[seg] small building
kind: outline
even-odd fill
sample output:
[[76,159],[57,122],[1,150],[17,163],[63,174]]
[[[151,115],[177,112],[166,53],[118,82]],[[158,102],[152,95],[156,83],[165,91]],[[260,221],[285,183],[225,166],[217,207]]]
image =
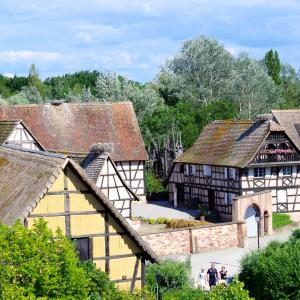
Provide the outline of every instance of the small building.
[[63,155],[44,152],[27,150],[10,146],[1,146],[0,151],[0,221],[11,226],[18,218],[29,228],[37,218],[43,218],[47,221],[50,229],[55,230],[59,227],[64,234],[71,239],[76,240],[76,245],[81,260],[92,259],[99,268],[109,274],[110,278],[122,288],[132,290],[136,287],[143,286],[145,279],[145,261],[156,262],[157,257],[144,241],[132,228],[107,198],[77,163]]
[[16,105],[12,106],[4,105],[0,106],[0,120],[4,121],[17,120],[22,120],[30,131],[43,146],[46,151],[50,151],[56,153],[62,153],[74,157],[79,162],[86,157],[92,145],[99,143],[110,143],[111,147],[110,156],[124,180],[137,196],[144,201],[145,197],[144,170],[145,162],[148,158],[144,143],[132,104],[131,102],[108,103],[63,103],[60,101],[53,101],[49,104]]
[[39,150],[43,151],[44,147],[40,144],[26,125],[25,123],[20,120],[15,121],[7,120],[0,120],[0,144],[14,145],[20,147],[27,149],[34,150]]
[[115,164],[110,157],[109,153],[111,146],[110,144],[94,144],[89,153],[86,157],[81,163],[81,165],[85,171],[95,183],[96,185],[114,205],[117,209],[130,224],[131,212],[131,207],[132,201],[139,201],[139,198],[132,190],[127,184],[121,175]]
[[[274,212],[287,212],[300,211],[300,155],[298,145],[285,128],[276,122],[273,115],[261,115],[256,122],[248,121],[214,121],[204,129],[192,147],[181,156],[175,160],[169,178],[169,200],[177,206],[198,207],[199,204],[217,213],[224,219],[230,220],[232,216],[232,200],[239,196],[248,195],[267,190],[272,190],[272,206]],[[248,213],[255,214],[254,210]]]

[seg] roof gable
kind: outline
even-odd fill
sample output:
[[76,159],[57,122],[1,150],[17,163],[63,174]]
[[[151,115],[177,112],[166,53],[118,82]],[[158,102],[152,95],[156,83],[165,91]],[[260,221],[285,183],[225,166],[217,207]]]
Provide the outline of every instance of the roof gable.
[[299,150],[300,150],[300,134],[299,130],[300,126],[299,127],[300,121],[300,109],[293,109],[289,110],[273,110],[271,111],[273,115],[275,120],[282,126],[286,129],[286,133]]
[[42,105],[38,105],[0,106],[0,120],[7,120],[16,119],[23,120],[26,125],[35,136],[48,151],[70,152],[87,153],[92,145],[96,143],[112,143],[113,147],[111,153],[112,158],[116,161],[147,160],[147,155],[142,136],[138,125],[133,107],[131,102],[121,102],[119,103],[105,103],[69,104],[63,103],[59,105],[46,104]]
[[138,234],[127,222],[102,192],[100,191],[89,177],[78,164],[64,156],[41,151],[34,151],[8,146],[0,146],[0,221],[7,224],[12,224],[18,219],[24,220],[44,196],[47,191],[67,165],[71,167],[80,178],[83,183],[91,190],[95,197],[108,211],[113,218],[145,253],[150,261],[157,261],[158,259],[154,253]]

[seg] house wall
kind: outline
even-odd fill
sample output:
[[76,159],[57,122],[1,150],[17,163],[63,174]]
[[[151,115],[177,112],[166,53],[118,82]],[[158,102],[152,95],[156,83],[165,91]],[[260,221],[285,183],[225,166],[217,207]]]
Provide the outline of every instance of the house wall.
[[288,176],[284,176],[282,170],[282,166],[265,167],[264,165],[259,166],[265,168],[265,176],[261,177],[254,177],[254,167],[250,167],[245,169],[242,173],[241,178],[241,183],[242,195],[247,195],[255,193],[266,190],[270,190],[272,193],[272,200],[273,212],[300,211],[300,165],[292,165],[292,175]]
[[20,123],[14,129],[8,138],[5,144],[9,144],[18,146],[26,149],[35,150],[42,150],[41,148],[33,137],[25,127]]
[[145,192],[144,171],[144,161],[119,161],[114,163],[116,164],[118,170],[123,178],[136,195],[142,200],[146,200]]
[[129,219],[131,216],[131,202],[133,198],[132,194],[126,189],[124,185],[116,171],[113,165],[108,158],[104,163],[99,177],[96,184],[107,197],[114,205],[117,209],[125,218]]
[[26,222],[30,228],[35,219],[43,217],[47,222],[50,229],[55,230],[59,227],[65,235],[71,238],[89,238],[89,255],[99,268],[109,274],[110,278],[118,284],[120,288],[127,289],[139,288],[144,280],[145,260],[143,257],[143,251],[132,240],[125,232],[124,230],[105,208],[100,204],[92,192],[82,181],[70,167],[66,167],[49,189],[47,193],[30,214]]
[[204,171],[204,165],[193,165],[195,169],[194,175],[188,171],[191,165],[186,164],[176,163],[170,177],[168,186],[169,192],[169,200],[179,206],[194,207],[196,209],[199,203],[211,210],[214,210],[226,218],[231,219],[231,202],[227,195],[230,194],[232,199],[240,194],[239,169],[235,168],[234,171],[234,178],[228,178],[228,168],[217,166],[211,166],[211,176],[205,176]]

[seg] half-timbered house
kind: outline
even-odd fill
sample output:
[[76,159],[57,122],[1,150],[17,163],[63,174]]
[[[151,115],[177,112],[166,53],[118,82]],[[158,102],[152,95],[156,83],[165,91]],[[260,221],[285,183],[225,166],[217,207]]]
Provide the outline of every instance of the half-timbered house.
[[143,286],[145,279],[145,261],[156,262],[157,257],[144,241],[132,228],[107,198],[78,164],[65,156],[46,152],[27,150],[10,146],[1,146],[0,151],[0,221],[8,225],[13,224],[18,218],[29,228],[37,218],[44,218],[48,223],[50,229],[55,230],[59,227],[66,236],[74,240],[81,260],[92,259],[99,268],[109,274],[110,278],[122,288],[132,290],[136,287]]
[[26,149],[35,150],[44,150],[44,148],[37,140],[26,126],[26,124],[21,121],[2,120],[1,122],[0,120],[0,144],[5,144],[18,146]]
[[300,160],[299,149],[293,140],[288,136],[285,128],[274,121],[272,115],[261,115],[256,122],[248,121],[215,121],[206,127],[192,147],[181,156],[175,160],[169,178],[169,200],[177,205],[196,207],[200,204],[216,212],[222,217],[227,219],[231,219],[231,200],[237,196],[246,195],[265,190],[271,190],[273,199],[273,211],[300,211]]
[[100,143],[111,143],[110,158],[114,161],[117,168],[124,180],[137,196],[144,201],[145,197],[144,172],[145,161],[148,157],[140,130],[137,122],[135,113],[131,102],[107,103],[67,104],[60,101],[54,101],[49,104],[20,105],[12,106],[0,106],[0,120],[22,120],[27,127],[44,147],[48,151],[62,153],[76,157],[78,161],[85,158],[88,154],[90,148],[93,144]]
[[130,222],[131,214],[131,204],[133,200],[139,200],[138,196],[131,189],[124,180],[120,173],[115,164],[110,157],[109,153],[111,146],[110,144],[94,144],[89,153],[85,159],[81,163],[81,165],[86,172],[92,179],[101,190],[114,205],[121,214]]

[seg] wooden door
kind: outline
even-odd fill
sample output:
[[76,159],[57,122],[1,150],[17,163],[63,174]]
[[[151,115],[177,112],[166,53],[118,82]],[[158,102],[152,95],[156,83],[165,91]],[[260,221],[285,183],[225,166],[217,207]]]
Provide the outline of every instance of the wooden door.
[[182,183],[178,183],[176,184],[177,194],[177,206],[179,207],[184,205],[184,185]]
[[215,194],[213,190],[208,190],[208,201],[209,209],[210,211],[214,211],[215,209]]

